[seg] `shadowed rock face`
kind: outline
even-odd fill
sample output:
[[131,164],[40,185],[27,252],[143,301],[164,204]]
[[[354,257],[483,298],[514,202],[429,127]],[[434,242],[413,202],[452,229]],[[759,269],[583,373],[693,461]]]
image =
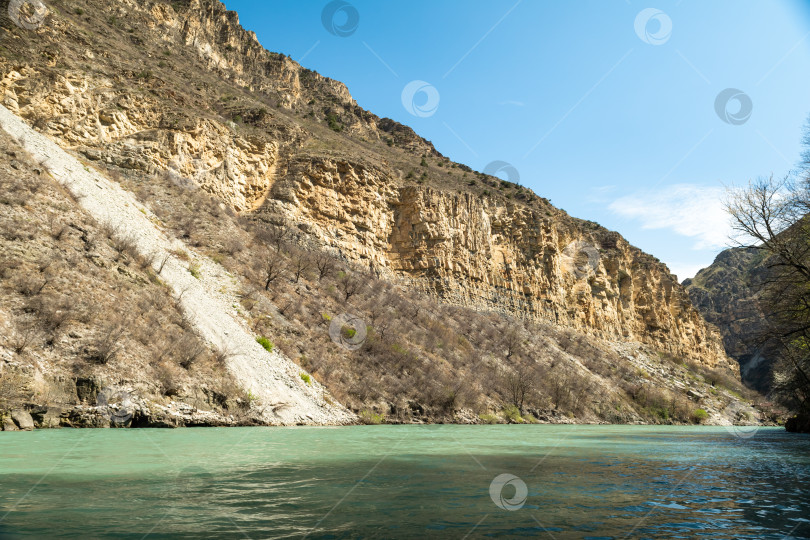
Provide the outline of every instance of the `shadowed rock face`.
[[[729,366],[719,334],[693,307],[683,287],[661,262],[628,244],[619,234],[574,218],[528,191],[510,184],[508,197],[495,178],[463,172],[470,169],[445,160],[443,169],[426,169],[423,159],[444,160],[432,144],[396,122],[380,118],[358,107],[344,85],[305,69],[285,56],[263,50],[253,33],[240,28],[237,16],[216,0],[193,0],[173,3],[128,0],[112,4],[95,1],[87,19],[93,25],[124,21],[139,29],[111,48],[101,35],[96,43],[87,40],[59,13],[36,33],[37,47],[50,53],[18,60],[0,58],[0,87],[4,105],[62,144],[104,164],[189,178],[239,212],[267,221],[292,223],[325,245],[338,249],[348,258],[453,303],[559,323],[602,338],[640,342],[715,367]],[[407,178],[407,171],[430,171],[425,181]],[[494,191],[469,187],[476,178]],[[329,129],[322,120],[327,113],[338,124]],[[171,73],[157,61],[164,58],[171,62]]]
[[716,325],[722,334],[725,348],[729,355],[739,362],[742,380],[748,385],[761,391],[768,391],[772,361],[767,348],[762,346],[760,337],[765,327],[765,317],[759,305],[759,288],[767,274],[763,253],[755,249],[733,248],[720,253],[711,266],[701,270],[693,279],[687,279],[683,283],[693,303],[707,321]]

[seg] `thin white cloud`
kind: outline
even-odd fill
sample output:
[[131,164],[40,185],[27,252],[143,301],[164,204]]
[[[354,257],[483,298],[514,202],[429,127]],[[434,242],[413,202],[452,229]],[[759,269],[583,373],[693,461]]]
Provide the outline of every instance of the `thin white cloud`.
[[690,184],[677,184],[654,191],[643,191],[614,200],[609,206],[610,211],[621,216],[639,221],[643,229],[668,229],[680,235],[696,239],[694,250],[727,248],[730,229],[728,216],[723,206],[725,192],[723,188]]
[[614,195],[611,193],[615,191],[617,186],[613,185],[605,185],[591,188],[587,198],[588,202],[603,204],[610,201]]

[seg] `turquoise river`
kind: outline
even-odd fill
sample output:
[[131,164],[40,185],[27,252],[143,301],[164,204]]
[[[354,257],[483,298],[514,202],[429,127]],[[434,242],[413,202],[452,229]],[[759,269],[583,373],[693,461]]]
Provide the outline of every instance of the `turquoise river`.
[[810,538],[810,436],[788,434],[781,429],[651,426],[467,426],[443,425],[324,428],[208,428],[165,430],[52,430],[0,433],[0,539],[25,538],[459,538]]

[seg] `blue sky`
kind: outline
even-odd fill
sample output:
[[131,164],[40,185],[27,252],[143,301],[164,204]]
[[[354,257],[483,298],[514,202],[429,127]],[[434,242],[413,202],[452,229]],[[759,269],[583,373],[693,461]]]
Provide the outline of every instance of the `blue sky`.
[[[295,0],[226,0],[227,7],[238,12],[243,26],[255,32],[266,49],[287,54],[306,67],[345,83],[360,106],[413,127],[447,156],[481,171],[497,159],[511,164],[520,174],[520,182],[575,216],[596,221],[661,259],[682,279],[693,275],[727,245],[728,223],[721,206],[725,187],[762,175],[787,173],[799,161],[801,133],[810,112],[810,3],[797,1],[701,0],[660,1],[618,0],[547,1],[535,0],[407,0],[347,0],[342,4]],[[403,96],[403,90],[416,79],[423,91]],[[322,22],[325,7],[333,13],[329,27]]]

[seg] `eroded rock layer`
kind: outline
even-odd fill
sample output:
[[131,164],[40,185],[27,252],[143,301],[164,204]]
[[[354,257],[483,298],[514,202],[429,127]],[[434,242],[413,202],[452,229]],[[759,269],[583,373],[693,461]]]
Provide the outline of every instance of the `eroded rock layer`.
[[[619,234],[571,217],[522,187],[513,196],[472,187],[476,180],[494,186],[498,180],[473,173],[465,166],[451,163],[409,128],[358,108],[345,85],[303,68],[285,56],[264,50],[253,33],[240,28],[237,16],[216,0],[174,2],[126,0],[114,3],[93,2],[92,25],[105,20],[124,40],[100,35],[91,40],[55,7],[42,27],[23,37],[22,30],[4,30],[7,44],[15,39],[38,40],[43,53],[36,62],[1,57],[0,90],[3,104],[64,146],[102,164],[190,179],[238,211],[266,221],[290,223],[354,261],[454,303],[550,321],[608,339],[646,343],[671,354],[715,366],[729,366],[717,329],[704,321],[677,280],[661,262],[628,244]],[[425,159],[448,173],[445,178],[426,166]],[[426,171],[417,182],[412,172],[422,167]],[[450,168],[459,173],[457,182],[450,182]]]

